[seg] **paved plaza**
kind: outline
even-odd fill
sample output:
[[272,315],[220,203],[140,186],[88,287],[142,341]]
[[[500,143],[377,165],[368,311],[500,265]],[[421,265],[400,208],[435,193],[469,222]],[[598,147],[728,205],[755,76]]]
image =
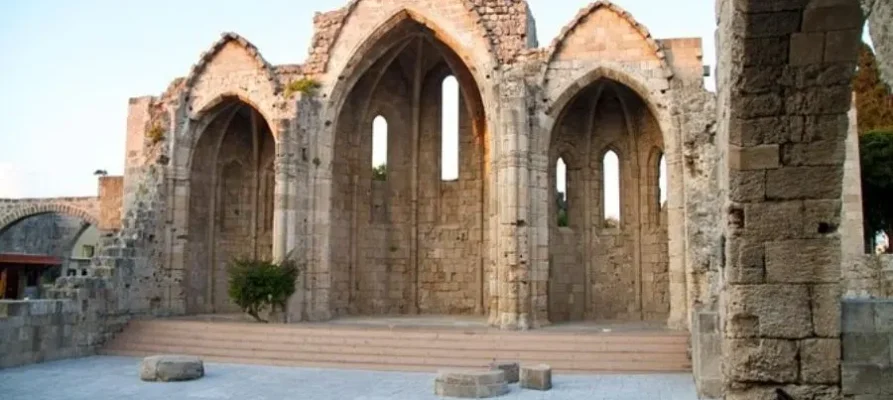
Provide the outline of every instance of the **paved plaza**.
[[[150,383],[140,381],[138,374],[139,358],[102,356],[51,362],[10,369],[0,370],[0,392],[6,399],[27,400],[107,400],[130,399],[153,400],[202,399],[336,399],[340,400],[439,399],[433,393],[434,373],[378,372],[205,363],[206,376],[196,381],[175,383]],[[636,375],[608,375],[588,376],[555,374],[553,390],[546,392],[522,390],[516,385],[511,385],[511,392],[499,399],[526,399],[561,400],[565,399],[662,400],[697,400],[695,387],[690,374]]]

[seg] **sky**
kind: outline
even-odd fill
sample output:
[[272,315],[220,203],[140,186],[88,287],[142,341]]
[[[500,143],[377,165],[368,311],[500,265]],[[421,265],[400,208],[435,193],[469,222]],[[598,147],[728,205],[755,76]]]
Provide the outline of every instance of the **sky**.
[[[127,98],[160,94],[174,78],[186,75],[201,53],[209,48],[223,31],[235,31],[254,43],[268,61],[274,64],[303,63],[309,50],[314,12],[341,8],[348,0],[316,0],[312,2],[280,0],[237,1],[229,0],[159,0],[148,2],[109,0],[33,0],[0,2],[0,102],[0,197],[92,196],[97,192],[94,170],[104,169],[113,175],[123,174]],[[703,37],[706,63],[713,64],[714,17],[712,0],[683,0],[662,3],[652,0],[617,0],[617,4],[633,14],[636,19],[647,26],[656,37]],[[539,44],[546,47],[588,1],[566,0],[528,0],[537,22]]]
[[[110,0],[33,0],[0,2],[0,114],[0,197],[93,196],[98,191],[93,171],[104,168],[112,175],[123,174],[127,98],[160,94],[174,78],[184,76],[223,31],[235,31],[253,42],[271,64],[303,63],[311,41],[313,13],[341,8],[348,0],[316,0],[312,2],[288,0],[258,0],[254,2],[227,0],[157,0],[150,2]],[[679,0],[671,2],[650,0],[616,0],[617,4],[626,9],[657,38],[702,37],[705,64],[715,65],[714,37],[715,31],[714,0]],[[588,1],[568,0],[527,0],[536,18],[539,44],[546,47]],[[708,88],[712,88],[713,78],[708,78]]]

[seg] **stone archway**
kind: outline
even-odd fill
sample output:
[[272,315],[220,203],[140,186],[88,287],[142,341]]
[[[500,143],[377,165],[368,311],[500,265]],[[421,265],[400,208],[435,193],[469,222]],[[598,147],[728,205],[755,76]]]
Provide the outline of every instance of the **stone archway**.
[[271,259],[273,240],[272,226],[273,210],[270,205],[274,194],[274,180],[270,178],[269,167],[275,157],[276,144],[269,123],[253,106],[237,97],[232,96],[224,98],[199,118],[199,126],[204,128],[197,133],[197,139],[188,164],[189,175],[186,208],[185,278],[184,283],[187,313],[218,312],[235,312],[239,309],[230,301],[227,292],[227,268],[230,262],[237,258]]
[[81,219],[94,226],[98,226],[99,218],[84,209],[63,203],[58,203],[48,202],[50,203],[24,204],[13,209],[0,217],[0,234],[7,229],[18,222],[29,217],[42,214],[54,213],[76,217]]
[[[668,320],[670,308],[670,273],[666,217],[661,219],[662,205],[653,199],[660,177],[652,171],[656,151],[664,152],[664,133],[651,105],[634,90],[619,81],[603,77],[594,80],[571,97],[562,100],[550,138],[549,155],[549,189],[561,188],[554,165],[559,158],[566,162],[567,225],[560,227],[554,202],[549,204],[549,321],[554,322],[581,320]],[[616,167],[606,166],[605,159],[610,153],[620,162]],[[616,187],[610,184],[616,178]]]
[[[332,309],[335,315],[354,314],[483,314],[486,309],[485,279],[489,188],[487,169],[488,133],[483,101],[475,78],[462,59],[437,30],[416,20],[413,13],[402,11],[388,22],[386,29],[376,34],[377,40],[366,44],[365,68],[355,68],[344,80],[353,84],[333,94],[333,101],[337,106],[334,127],[334,150],[332,166],[331,243]],[[458,83],[458,113],[455,117],[457,158],[451,161],[442,158],[443,142],[443,82],[452,75]],[[372,126],[378,116],[387,120],[386,179],[374,179],[373,174]],[[458,167],[458,177],[443,180],[441,172],[450,161]]]

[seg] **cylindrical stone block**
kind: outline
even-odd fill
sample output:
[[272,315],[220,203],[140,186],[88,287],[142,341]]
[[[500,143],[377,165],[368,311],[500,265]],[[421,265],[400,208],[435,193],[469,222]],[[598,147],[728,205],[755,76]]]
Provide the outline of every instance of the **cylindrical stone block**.
[[528,366],[522,366],[520,370],[520,386],[527,389],[540,390],[544,391],[552,389],[552,379],[551,368],[549,365],[541,364],[540,365]]

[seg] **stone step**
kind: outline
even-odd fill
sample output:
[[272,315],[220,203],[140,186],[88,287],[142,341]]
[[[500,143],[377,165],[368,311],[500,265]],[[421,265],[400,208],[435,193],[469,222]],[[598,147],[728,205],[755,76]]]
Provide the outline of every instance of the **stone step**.
[[[560,352],[640,353],[649,355],[674,354],[687,354],[687,343],[653,343],[646,338],[608,338],[604,341],[576,341],[572,338],[559,336],[546,338],[531,337],[531,339],[515,338],[511,340],[502,340],[481,335],[469,335],[464,338],[421,338],[392,333],[384,337],[373,334],[369,336],[341,336],[336,332],[327,332],[317,336],[318,332],[304,333],[296,333],[290,334],[263,333],[264,343],[281,343],[287,345],[340,346],[359,346],[393,348],[404,347],[435,349],[454,349],[458,347],[469,350],[535,351]],[[183,340],[190,341],[195,340],[221,342],[243,342],[244,338],[255,336],[249,333],[237,332],[193,331],[182,331],[147,328],[131,327],[121,336],[121,340],[162,339],[177,342]]]
[[691,362],[688,356],[688,340],[684,333],[651,331],[611,332],[567,332],[545,331],[511,332],[485,329],[469,330],[436,327],[389,329],[381,327],[341,326],[334,324],[310,324],[288,325],[159,320],[133,320],[101,350],[102,355],[145,356],[156,354],[187,354],[199,356],[209,361],[253,364],[343,368],[373,370],[434,371],[443,368],[472,368],[485,366],[495,359],[549,364],[558,372],[583,373],[610,373],[691,372]]
[[412,340],[396,340],[391,343],[378,343],[374,342],[350,344],[331,344],[299,343],[267,340],[259,342],[247,341],[237,338],[232,338],[225,340],[211,340],[203,336],[190,338],[162,336],[136,336],[126,333],[119,339],[128,346],[139,346],[144,347],[163,346],[173,343],[183,346],[199,348],[222,348],[279,352],[323,353],[338,354],[379,355],[418,357],[445,357],[491,359],[541,359],[543,363],[549,360],[590,360],[594,358],[605,361],[653,361],[683,363],[688,362],[687,355],[683,353],[666,351],[653,353],[645,352],[587,349],[576,351],[556,351],[548,349],[513,349],[483,348],[483,346],[463,346],[458,349],[455,343],[442,343]]
[[467,341],[471,339],[482,339],[496,342],[507,341],[519,341],[525,343],[536,341],[556,341],[563,338],[571,340],[575,343],[608,343],[613,344],[632,343],[636,344],[646,341],[650,343],[671,344],[687,346],[689,338],[687,332],[667,331],[589,332],[575,332],[536,330],[521,332],[473,329],[428,327],[423,328],[405,327],[394,328],[366,327],[352,325],[340,326],[333,324],[265,324],[185,321],[173,320],[131,320],[129,326],[134,329],[145,329],[194,334],[198,332],[279,335],[294,335],[303,337],[308,335],[332,337],[393,338],[396,334],[402,339],[430,339]]
[[[144,346],[129,345],[124,348],[110,346],[103,349],[102,354],[109,355],[122,355],[145,356],[157,354],[185,354],[197,356],[209,361],[219,358],[242,360],[247,363],[265,364],[269,361],[274,361],[278,364],[299,366],[308,363],[329,363],[346,366],[357,364],[367,366],[361,369],[379,369],[370,366],[388,366],[398,370],[402,367],[412,370],[426,369],[431,371],[446,368],[474,368],[485,367],[493,359],[488,357],[472,358],[417,357],[385,355],[361,355],[338,353],[307,353],[234,349],[218,347],[213,348],[172,345]],[[555,371],[562,372],[595,373],[599,372],[632,373],[682,372],[691,372],[690,364],[681,362],[611,361],[591,360],[587,361],[528,359],[520,358],[518,362],[535,364],[549,363]]]

